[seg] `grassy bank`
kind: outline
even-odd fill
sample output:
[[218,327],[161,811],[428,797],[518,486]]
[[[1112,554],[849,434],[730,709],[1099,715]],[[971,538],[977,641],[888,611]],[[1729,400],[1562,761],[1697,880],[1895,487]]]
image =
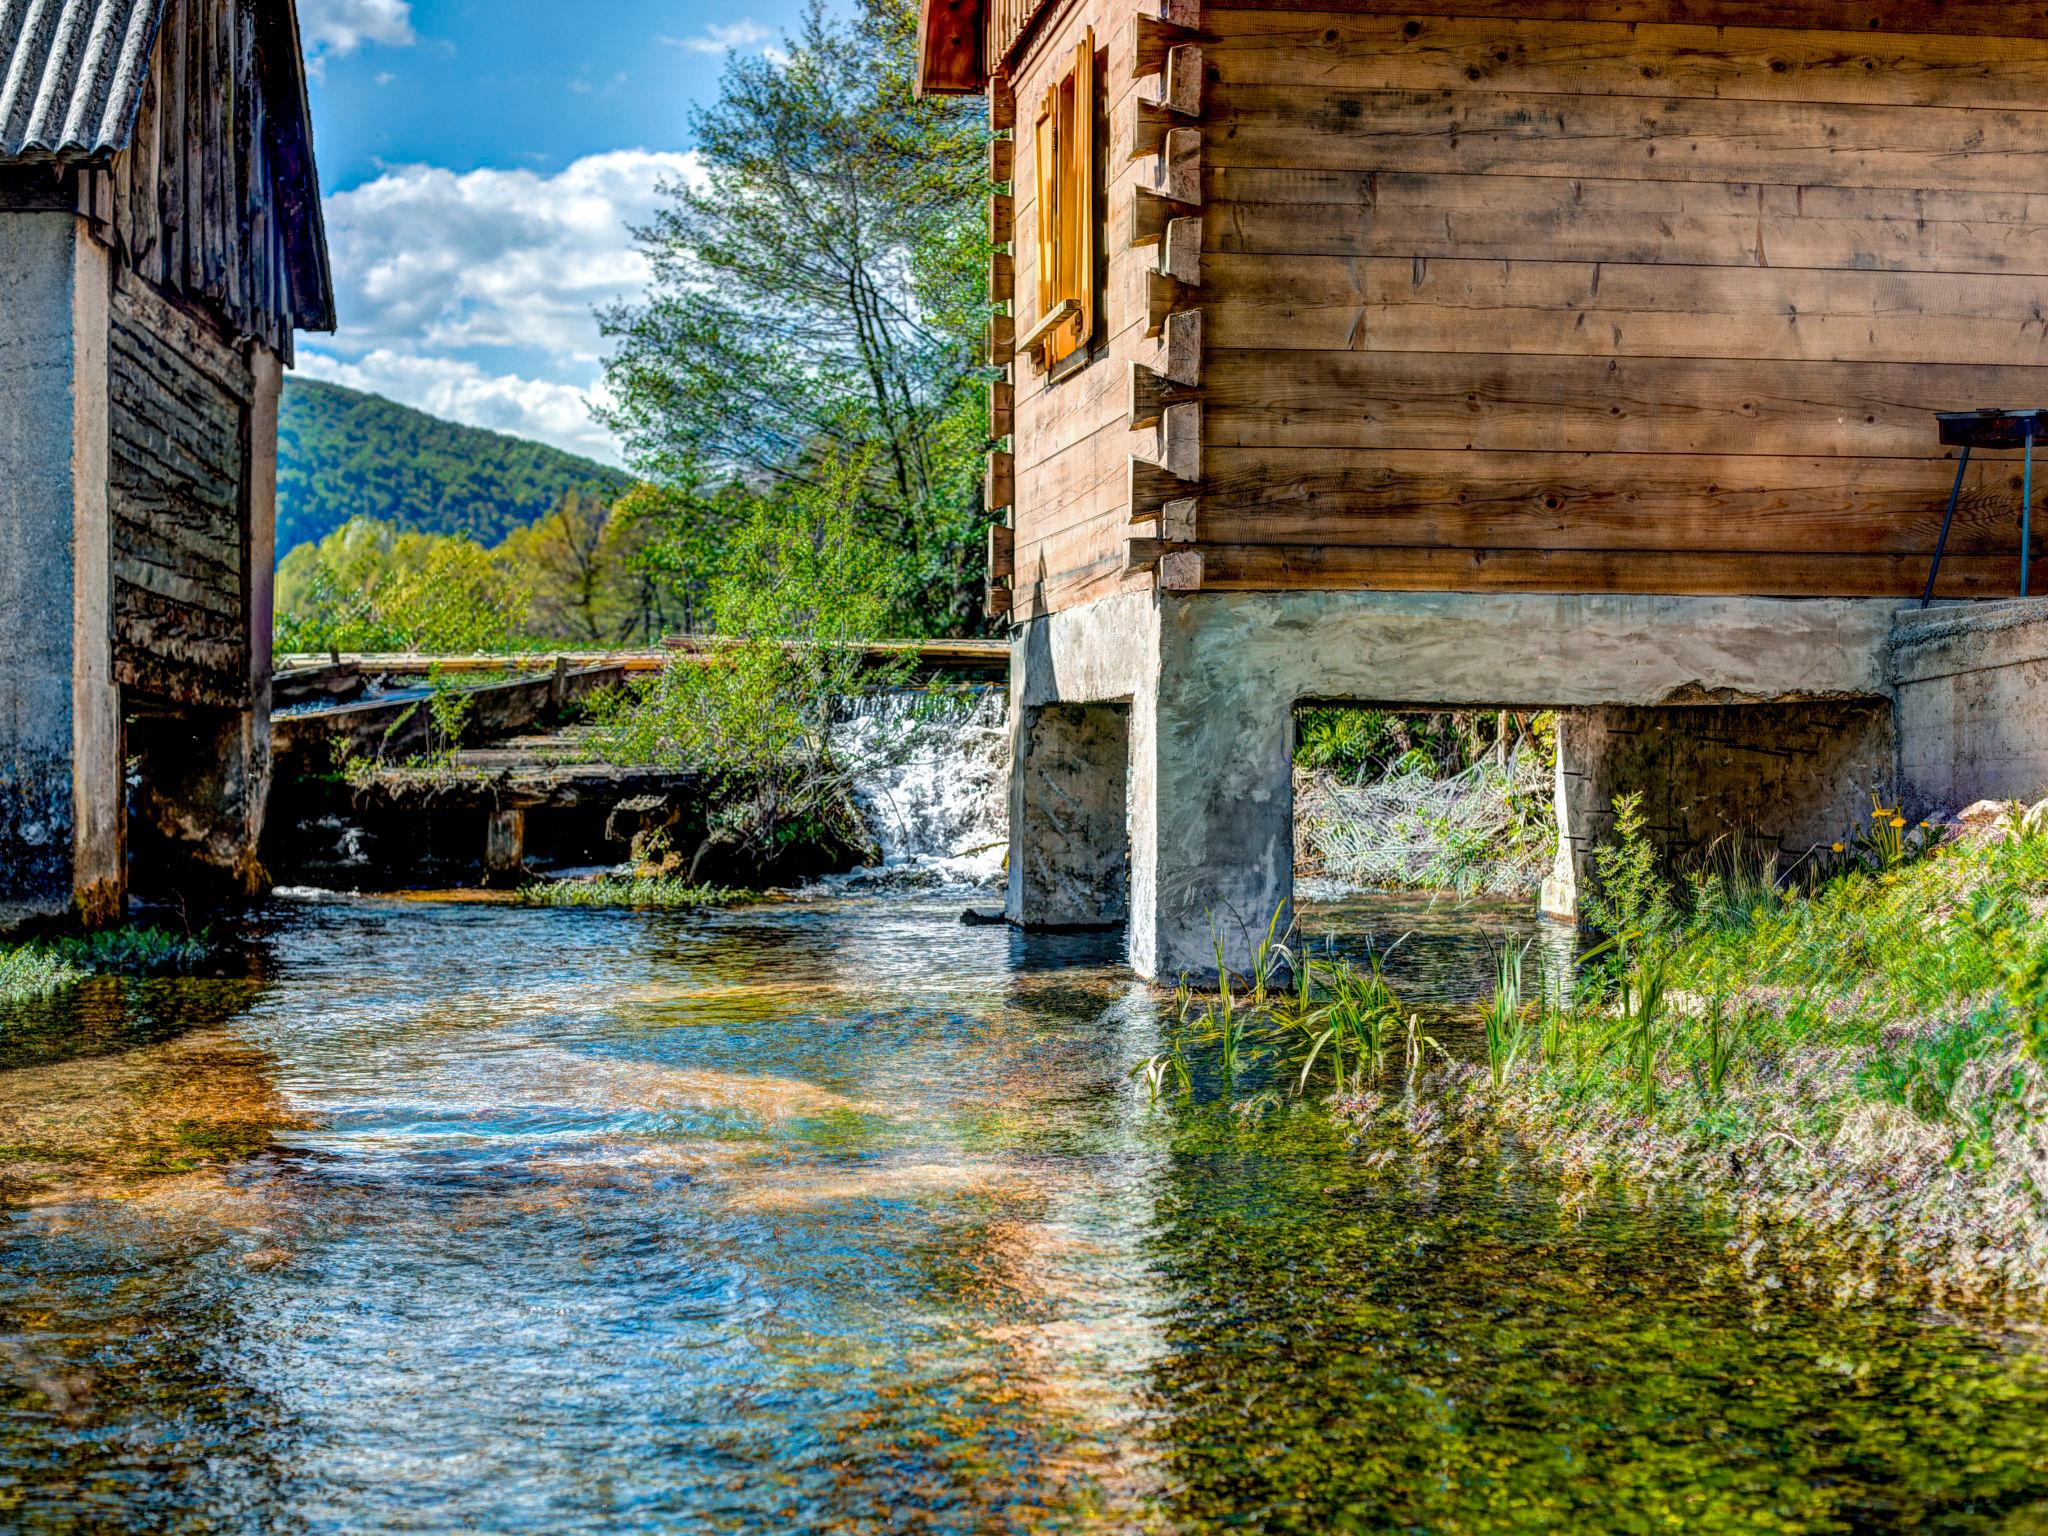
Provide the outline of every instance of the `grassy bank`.
[[[1569,994],[1527,1002],[1514,964],[1506,963],[1488,1019],[1485,1067],[1438,1063],[1416,1087],[1453,1122],[1510,1129],[1573,1175],[1692,1184],[1729,1197],[1765,1253],[1772,1232],[1801,1231],[1860,1261],[1869,1279],[1915,1277],[1945,1295],[2048,1294],[2048,812],[2022,818],[2017,809],[2003,822],[1920,853],[1888,814],[1856,847],[1839,851],[1854,866],[1798,894],[1736,869],[1696,880],[1680,899],[1650,883],[1629,894],[1631,851],[1604,854],[1622,895],[1597,915],[1610,935]],[[1406,1107],[1366,1092],[1345,1105],[1362,1126],[1401,1133]]]
[[[1495,995],[1474,1015],[1421,1016],[1398,1000],[1375,964],[1304,962],[1290,991],[1242,977],[1213,1002],[1184,994],[1165,1050],[1143,1067],[1160,1096],[1221,1094],[1249,1110],[1293,1096],[1324,1098],[1354,1126],[1365,1155],[1384,1164],[1462,1153],[1505,1135],[1564,1176],[1567,1200],[1607,1183],[1676,1187],[1726,1202],[1743,1234],[1742,1256],[1765,1284],[1825,1284],[1837,1290],[1923,1288],[1934,1298],[2048,1300],[2048,807],[2024,817],[2016,808],[1998,823],[1939,842],[1885,813],[1812,884],[1788,891],[1738,859],[1673,890],[1637,838],[1600,853],[1606,898],[1592,916],[1603,933],[1571,976],[1538,977],[1516,952],[1502,955]],[[1285,957],[1278,937],[1258,971]]]
[[219,952],[212,938],[153,927],[132,927],[0,947],[0,1003],[50,995],[96,975],[186,975],[201,968]]

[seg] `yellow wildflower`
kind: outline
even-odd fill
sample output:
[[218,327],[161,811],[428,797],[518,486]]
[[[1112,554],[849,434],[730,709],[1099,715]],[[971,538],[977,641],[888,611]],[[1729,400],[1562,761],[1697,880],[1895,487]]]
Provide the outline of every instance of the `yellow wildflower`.
[[1905,820],[1901,817],[1895,816],[1891,818],[1891,826],[1896,829],[1902,829],[1906,825]]

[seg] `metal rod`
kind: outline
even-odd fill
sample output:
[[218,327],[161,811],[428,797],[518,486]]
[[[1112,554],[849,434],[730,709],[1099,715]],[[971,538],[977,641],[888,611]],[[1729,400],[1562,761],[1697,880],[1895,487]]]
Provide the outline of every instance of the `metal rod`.
[[1923,610],[1931,603],[1937,578],[1971,453],[1971,445],[1965,443],[1962,448],[1955,480],[1952,488],[1921,605]]

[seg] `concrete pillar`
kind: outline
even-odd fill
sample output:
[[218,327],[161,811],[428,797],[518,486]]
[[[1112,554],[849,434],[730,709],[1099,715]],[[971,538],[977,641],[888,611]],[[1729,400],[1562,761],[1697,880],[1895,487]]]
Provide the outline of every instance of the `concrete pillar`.
[[1831,702],[1643,708],[1619,707],[1579,709],[1560,714],[1555,794],[1559,833],[1558,859],[1541,897],[1544,914],[1567,919],[1578,915],[1594,848],[1613,837],[1612,800],[1620,794],[1642,793],[1648,834],[1672,865],[1683,866],[1703,858],[1719,840],[1739,835],[1777,853],[1781,867],[1867,826],[1874,795],[1890,804],[1895,793],[1893,712],[1889,702],[1875,699]]
[[71,914],[91,925],[119,920],[123,907],[121,715],[112,666],[112,544],[108,489],[108,256],[75,213],[52,211],[0,211],[0,663],[0,929]]
[[1130,860],[1127,815],[1132,710],[1118,703],[1057,703],[1019,709],[1013,725],[1013,769],[1011,777],[1011,851],[1007,911],[1012,923],[1042,929],[1111,927],[1125,920],[1129,907]]
[[[1225,965],[1242,975],[1276,915],[1282,931],[1292,923],[1294,698],[1256,666],[1202,663],[1177,647],[1164,652],[1154,695],[1140,698],[1133,725],[1131,964],[1140,976],[1160,981],[1215,978],[1219,939]],[[1163,646],[1177,638],[1173,625],[1163,626]]]

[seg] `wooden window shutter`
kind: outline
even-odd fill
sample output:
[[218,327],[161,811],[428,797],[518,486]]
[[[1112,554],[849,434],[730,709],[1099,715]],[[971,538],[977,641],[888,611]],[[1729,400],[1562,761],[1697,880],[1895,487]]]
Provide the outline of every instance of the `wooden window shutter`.
[[1034,120],[1034,139],[1037,204],[1037,321],[1021,346],[1037,355],[1041,366],[1051,367],[1084,347],[1093,338],[1095,321],[1096,230],[1094,195],[1096,150],[1095,55],[1093,32],[1090,28],[1076,46],[1070,69],[1046,91]]

